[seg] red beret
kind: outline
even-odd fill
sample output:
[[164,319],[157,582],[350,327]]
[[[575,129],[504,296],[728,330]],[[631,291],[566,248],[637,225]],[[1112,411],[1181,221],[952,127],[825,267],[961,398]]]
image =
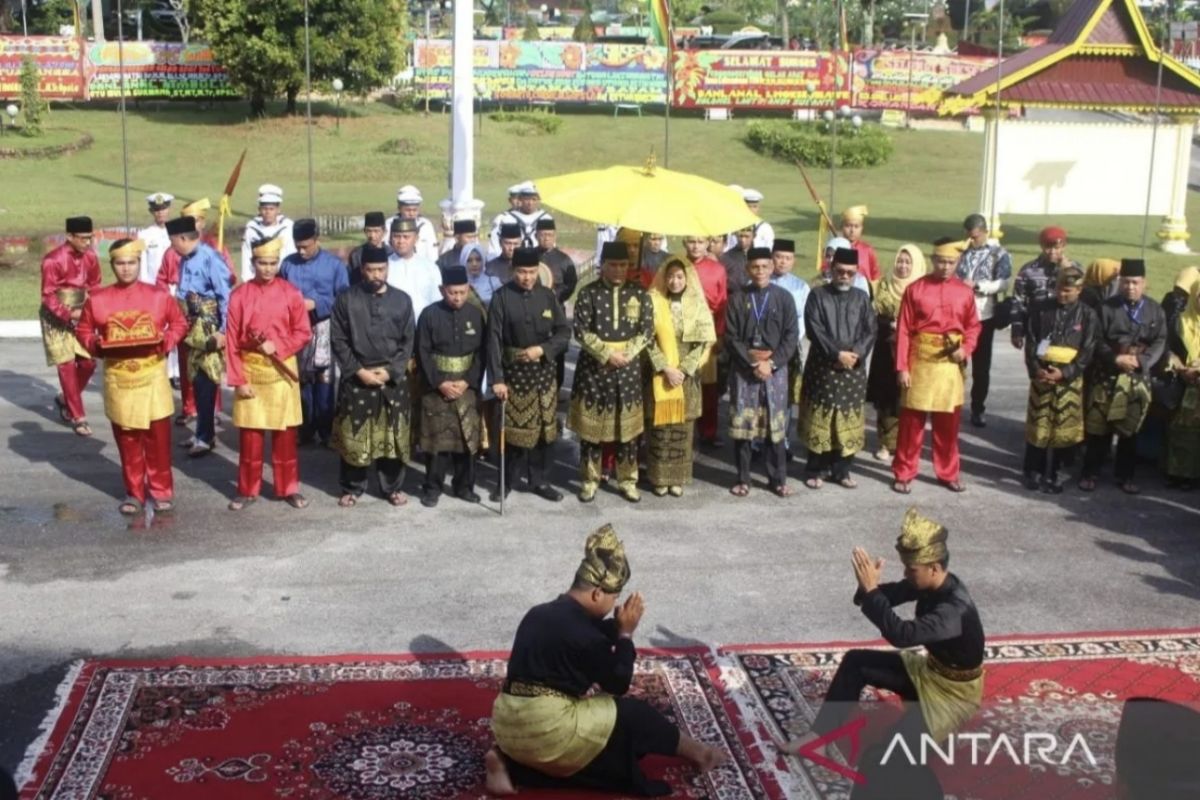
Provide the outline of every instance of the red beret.
[[1043,229],[1039,235],[1039,242],[1043,247],[1052,245],[1059,242],[1065,243],[1067,239],[1067,233],[1062,227],[1052,226]]

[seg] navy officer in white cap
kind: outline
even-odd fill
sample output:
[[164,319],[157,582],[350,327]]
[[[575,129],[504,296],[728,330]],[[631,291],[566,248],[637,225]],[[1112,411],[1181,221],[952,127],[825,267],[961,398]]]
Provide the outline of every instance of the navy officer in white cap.
[[259,214],[246,225],[243,239],[241,265],[241,281],[251,281],[256,275],[252,260],[252,243],[279,237],[284,245],[280,255],[281,261],[296,252],[293,234],[293,221],[281,212],[283,190],[278,185],[264,184],[258,188],[258,208]]
[[[765,221],[761,221],[753,226],[753,238],[751,247],[772,249],[774,245],[775,235],[772,225]],[[764,197],[760,191],[752,188],[744,188],[735,184],[728,187],[737,191],[741,194],[748,209],[756,215],[761,216],[759,209]],[[727,250],[731,249],[737,245],[736,233],[730,233],[727,239]]]
[[416,252],[422,258],[431,262],[436,262],[439,254],[439,241],[438,230],[429,219],[421,215],[422,195],[414,185],[404,185],[397,192],[397,213],[388,220],[386,229],[390,232],[395,221],[402,219],[412,220],[416,226],[417,235]]
[[138,231],[137,238],[145,243],[140,260],[139,281],[151,285],[155,285],[163,257],[170,245],[170,238],[166,231],[166,223],[171,213],[171,208],[174,198],[171,194],[159,192],[148,195],[146,199],[154,223]]

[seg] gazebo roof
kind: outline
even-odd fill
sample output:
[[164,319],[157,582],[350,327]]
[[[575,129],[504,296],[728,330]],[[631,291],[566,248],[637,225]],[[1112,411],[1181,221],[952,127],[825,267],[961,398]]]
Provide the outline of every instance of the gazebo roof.
[[[1134,0],[1075,0],[1046,43],[1017,54],[944,91],[940,112],[946,114],[991,104],[1056,107],[1096,110],[1150,111],[1157,106],[1168,112],[1200,112],[1200,75],[1156,47]],[[1163,75],[1161,93],[1156,87],[1160,61]]]

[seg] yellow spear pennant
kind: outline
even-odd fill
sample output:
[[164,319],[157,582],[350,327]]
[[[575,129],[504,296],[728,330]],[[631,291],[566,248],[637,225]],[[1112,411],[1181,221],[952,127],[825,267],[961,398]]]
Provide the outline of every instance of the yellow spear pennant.
[[226,219],[232,214],[230,200],[239,180],[247,150],[244,149],[226,184],[219,205],[218,230],[218,252],[224,252],[224,236]]
[[797,160],[796,164],[801,172],[804,182],[813,201],[817,206],[819,211],[816,265],[819,274],[824,260],[824,243],[828,235],[837,230],[823,201],[819,196],[802,163]]

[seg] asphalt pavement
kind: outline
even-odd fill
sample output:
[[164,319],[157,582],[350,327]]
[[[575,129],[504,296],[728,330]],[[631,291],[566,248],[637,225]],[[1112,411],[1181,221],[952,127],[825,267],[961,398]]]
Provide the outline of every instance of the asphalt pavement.
[[[933,482],[928,465],[908,498],[892,493],[888,468],[864,452],[856,462],[859,490],[803,488],[800,462],[792,464],[794,498],[776,499],[760,482],[747,500],[730,496],[732,451],[701,454],[688,495],[629,504],[607,491],[586,507],[574,499],[577,448],[567,440],[556,446],[554,482],[569,495],[558,505],[515,492],[503,519],[492,505],[472,506],[447,498],[433,511],[414,502],[399,510],[374,497],[349,510],[336,507],[337,454],[317,448],[301,450],[301,474],[311,506],[302,512],[267,501],[239,514],[226,511],[236,472],[236,430],[227,422],[216,454],[198,461],[176,460],[177,513],[132,525],[115,511],[122,492],[117,456],[95,378],[85,398],[97,436],[83,440],[58,421],[53,402],[57,383],[37,341],[0,340],[0,426],[7,443],[0,457],[0,767],[15,768],[52,703],[56,686],[74,659],[504,650],[526,608],[566,589],[589,531],[610,520],[626,540],[635,588],[648,597],[639,645],[670,646],[874,639],[875,631],[851,604],[850,548],[860,544],[888,559],[891,575],[900,571],[892,546],[905,509],[913,504],[950,527],[951,568],[969,584],[990,635],[1180,628],[1200,621],[1200,495],[1169,491],[1147,466],[1141,496],[1129,498],[1107,481],[1091,496],[1071,488],[1060,497],[1029,493],[1018,484],[1026,387],[1019,355],[998,336],[988,428],[962,428],[965,494],[954,495]],[[416,494],[421,470],[412,469],[406,489]],[[483,467],[480,482],[489,490],[495,473]]]

